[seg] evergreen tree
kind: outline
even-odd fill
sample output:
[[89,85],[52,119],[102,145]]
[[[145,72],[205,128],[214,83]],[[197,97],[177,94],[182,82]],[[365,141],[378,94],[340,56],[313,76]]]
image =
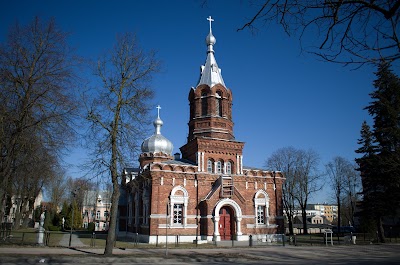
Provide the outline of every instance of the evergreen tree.
[[61,219],[64,218],[64,222],[65,221],[63,229],[70,229],[71,227],[71,217],[72,219],[71,213],[71,209],[66,200],[65,202],[64,200],[63,204],[62,209],[60,213]]
[[73,224],[73,229],[77,229],[82,227],[82,216],[81,212],[78,207],[76,200],[75,199],[72,205],[74,213]]
[[382,219],[385,216],[395,216],[397,211],[400,207],[400,99],[400,80],[390,69],[390,64],[381,61],[376,74],[377,78],[374,82],[375,91],[370,94],[373,101],[365,108],[373,118],[373,131],[364,121],[361,131],[361,139],[357,142],[362,146],[356,152],[364,155],[356,160],[362,175],[363,193],[364,197],[362,205],[364,217],[369,215],[373,218],[377,228],[379,239],[383,243],[385,240]]

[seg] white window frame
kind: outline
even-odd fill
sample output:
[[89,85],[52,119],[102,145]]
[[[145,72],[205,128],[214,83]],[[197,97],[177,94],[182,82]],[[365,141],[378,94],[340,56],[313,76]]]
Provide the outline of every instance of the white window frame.
[[215,163],[216,165],[215,173],[218,174],[222,174],[222,170],[223,164],[221,160],[219,160]]
[[175,203],[172,211],[173,217],[173,225],[182,225],[183,223],[183,211],[184,205],[179,203]]
[[[188,202],[189,198],[187,190],[184,187],[180,186],[176,186],[172,189],[170,197],[170,203],[169,207],[170,211],[170,216],[169,225],[173,227],[186,227],[187,225],[187,212]],[[177,204],[181,204],[183,205],[182,214],[182,223],[174,223],[174,205]],[[183,195],[176,195],[178,191],[182,191]]]
[[214,164],[212,159],[208,159],[207,162],[207,172],[210,173],[214,173],[213,167],[213,163]]
[[[255,223],[256,227],[265,226],[269,226],[269,199],[270,201],[268,194],[263,190],[259,190],[255,193],[254,200],[254,207],[255,219]],[[258,207],[261,206],[264,208],[264,223],[260,223],[258,222],[259,218],[258,213]]]
[[257,208],[257,224],[262,225],[266,223],[265,221],[266,221],[265,215],[266,209],[264,205],[258,205]]
[[229,161],[225,163],[226,169],[226,174],[232,174],[232,163],[233,162]]

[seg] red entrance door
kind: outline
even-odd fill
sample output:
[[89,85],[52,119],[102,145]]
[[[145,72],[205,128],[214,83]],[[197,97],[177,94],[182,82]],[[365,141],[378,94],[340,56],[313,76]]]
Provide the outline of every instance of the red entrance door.
[[231,240],[232,238],[232,232],[233,232],[231,220],[232,218],[232,212],[230,208],[228,207],[222,207],[220,210],[219,231],[219,235],[220,233],[221,240]]

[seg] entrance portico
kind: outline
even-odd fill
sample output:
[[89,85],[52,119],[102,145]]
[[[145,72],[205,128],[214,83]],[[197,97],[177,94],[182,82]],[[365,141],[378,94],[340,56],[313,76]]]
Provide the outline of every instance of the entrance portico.
[[240,206],[233,200],[228,198],[226,199],[219,200],[214,209],[214,214],[213,218],[214,224],[214,230],[213,237],[215,241],[237,239],[235,240],[240,240],[240,236],[242,235],[241,229],[242,213]]

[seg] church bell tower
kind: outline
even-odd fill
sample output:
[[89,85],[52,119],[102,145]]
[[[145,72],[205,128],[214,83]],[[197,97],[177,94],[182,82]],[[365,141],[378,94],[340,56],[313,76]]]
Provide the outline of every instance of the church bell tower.
[[[181,147],[182,157],[197,163],[199,167],[199,171],[206,171],[214,173],[220,173],[214,164],[219,162],[227,164],[228,162],[236,165],[235,170],[229,171],[238,174],[242,173],[242,167],[241,163],[242,157],[242,151],[244,143],[235,141],[233,131],[232,110],[232,94],[231,90],[227,88],[222,77],[221,70],[218,66],[215,56],[214,47],[216,40],[212,32],[212,25],[213,19],[208,16],[209,26],[209,33],[206,38],[207,52],[207,56],[205,64],[201,66],[200,78],[196,88],[192,87],[189,93],[190,112],[189,123],[189,131],[187,139],[187,144]],[[213,163],[211,170],[210,163]],[[221,174],[225,171],[221,169]]]

